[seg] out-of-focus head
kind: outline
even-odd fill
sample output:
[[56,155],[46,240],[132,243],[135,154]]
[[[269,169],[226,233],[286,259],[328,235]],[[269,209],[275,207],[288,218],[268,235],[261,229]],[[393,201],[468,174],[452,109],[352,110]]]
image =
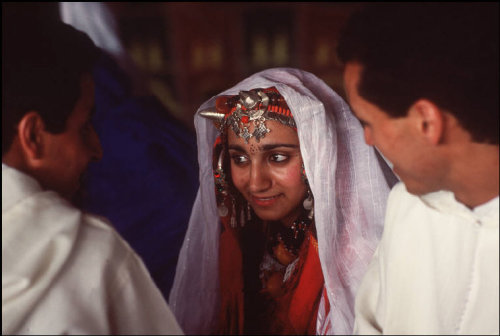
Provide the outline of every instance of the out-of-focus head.
[[455,116],[463,128],[470,133],[474,141],[498,144],[499,138],[499,123],[498,102],[499,76],[498,3],[392,3],[369,6],[352,16],[343,30],[338,47],[338,54],[344,63],[359,63],[362,67],[357,89],[360,96],[378,107],[393,118],[406,116],[410,107],[419,99],[427,99]]
[[[94,107],[94,85],[91,73],[93,66],[99,55],[99,51],[88,36],[70,26],[55,20],[47,20],[24,13],[18,8],[14,11],[8,8],[3,8],[2,33],[2,161],[35,177],[44,188],[54,190],[69,198],[78,188],[80,179],[90,161],[102,157],[101,148],[97,135],[89,121]],[[29,12],[29,5],[25,10]]]
[[[299,141],[294,120],[286,101],[275,87],[261,89],[253,89],[249,91],[241,91],[238,95],[217,97],[215,109],[200,112],[202,116],[212,119],[221,132],[221,136],[217,139],[214,154],[214,167],[216,182],[219,191],[223,192],[227,184],[231,185],[250,205],[258,217],[264,220],[272,220],[290,223],[300,214],[307,187],[303,179],[302,159],[300,153]],[[223,171],[228,172],[229,177],[220,176]]]
[[394,170],[405,183],[408,190],[418,195],[449,187],[447,179],[450,169],[450,159],[441,145],[461,142],[498,144],[498,4],[448,3],[402,4],[392,3],[383,5],[368,6],[353,16],[344,29],[338,47],[339,56],[345,64],[344,81],[349,102],[353,112],[363,124],[366,142],[377,147],[394,166]]

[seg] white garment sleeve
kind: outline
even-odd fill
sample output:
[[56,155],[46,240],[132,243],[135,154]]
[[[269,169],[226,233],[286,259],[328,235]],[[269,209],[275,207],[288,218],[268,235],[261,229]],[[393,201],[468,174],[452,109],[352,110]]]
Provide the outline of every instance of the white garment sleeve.
[[385,317],[385,274],[385,251],[387,242],[391,235],[391,227],[398,224],[393,222],[395,222],[392,209],[398,200],[398,196],[403,187],[403,183],[397,183],[391,191],[388,198],[385,218],[384,231],[381,239],[374,254],[356,295],[355,308],[354,334],[366,335],[383,334],[384,330],[383,322]]
[[379,249],[377,249],[360,286],[355,303],[355,314],[354,329],[353,333],[357,335],[361,334],[374,335],[383,333],[382,327],[379,323],[377,310],[382,285],[380,279],[381,275],[380,268]]
[[118,271],[116,283],[111,298],[109,315],[111,334],[136,334],[140,333],[157,334],[182,335],[183,333],[174,316],[146,269],[144,264],[136,255],[131,253]]

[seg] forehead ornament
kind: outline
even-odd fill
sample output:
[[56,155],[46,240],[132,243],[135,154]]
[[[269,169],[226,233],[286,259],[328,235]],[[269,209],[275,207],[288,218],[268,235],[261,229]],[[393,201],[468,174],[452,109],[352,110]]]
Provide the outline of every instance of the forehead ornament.
[[[215,111],[211,109],[199,112],[201,116],[214,120],[222,133],[226,127],[230,127],[238,137],[243,138],[247,144],[249,140],[253,136],[258,143],[270,131],[266,126],[265,122],[268,120],[275,120],[280,122],[285,125],[296,128],[296,126],[290,111],[284,99],[275,88],[267,89],[256,89],[248,91],[240,91],[238,95],[230,97],[222,96],[217,98]],[[254,127],[252,134],[250,133],[249,127],[252,122]]]

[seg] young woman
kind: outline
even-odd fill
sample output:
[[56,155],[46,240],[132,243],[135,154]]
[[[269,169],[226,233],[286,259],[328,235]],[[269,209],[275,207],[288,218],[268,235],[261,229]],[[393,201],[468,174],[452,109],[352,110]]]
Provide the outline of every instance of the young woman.
[[310,73],[294,69],[271,69],[256,74],[202,105],[195,118],[198,138],[200,173],[200,187],[180,256],[169,302],[185,333],[260,334],[352,333],[354,294],[381,234],[385,203],[389,188],[374,150],[364,144],[362,127],[351,115],[345,102],[323,82]]

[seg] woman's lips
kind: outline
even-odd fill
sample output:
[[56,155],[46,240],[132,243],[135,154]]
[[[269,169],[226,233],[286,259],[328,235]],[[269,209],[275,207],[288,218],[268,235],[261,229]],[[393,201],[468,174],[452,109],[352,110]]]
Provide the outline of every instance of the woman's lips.
[[272,206],[278,199],[281,194],[277,194],[279,195],[263,197],[251,196],[252,202],[253,204],[257,206],[264,207]]

